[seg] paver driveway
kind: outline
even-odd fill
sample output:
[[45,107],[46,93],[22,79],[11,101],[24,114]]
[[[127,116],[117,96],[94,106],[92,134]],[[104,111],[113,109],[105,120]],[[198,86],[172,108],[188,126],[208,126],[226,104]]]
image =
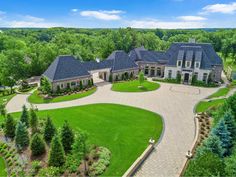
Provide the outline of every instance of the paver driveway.
[[[168,176],[168,177],[177,175],[185,158],[185,154],[189,149],[194,139],[195,133],[194,115],[193,110],[196,103],[216,91],[218,88],[201,88],[182,85],[166,84],[162,83],[160,89],[155,91],[138,93],[123,93],[111,91],[111,84],[100,85],[94,94],[83,98],[82,99],[59,103],[41,104],[36,105],[39,110],[53,109],[58,108],[75,106],[96,103],[114,103],[134,106],[146,109],[162,115],[165,123],[165,128],[163,136],[160,142],[157,146],[152,154],[148,158],[137,173],[136,176]],[[7,110],[11,112],[21,111],[22,104],[31,105],[26,101],[28,95],[16,95],[7,105]]]

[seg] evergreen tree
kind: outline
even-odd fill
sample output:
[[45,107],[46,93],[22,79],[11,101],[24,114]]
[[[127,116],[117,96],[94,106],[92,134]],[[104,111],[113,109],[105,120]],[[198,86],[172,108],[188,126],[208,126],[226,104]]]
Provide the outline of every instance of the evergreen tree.
[[218,155],[221,157],[222,157],[224,153],[224,149],[223,149],[221,144],[222,144],[219,138],[220,137],[214,136],[216,135],[212,135],[205,141],[204,145],[207,149],[213,153],[217,154]]
[[229,111],[226,111],[223,118],[224,118],[224,121],[227,127],[227,129],[230,133],[230,136],[233,137],[231,138],[235,140],[236,136],[236,126],[234,118],[232,114],[231,110],[227,110]]
[[48,164],[49,166],[60,167],[65,163],[65,155],[63,147],[58,136],[56,135],[55,135],[52,140],[51,144],[51,148],[50,148]]
[[23,124],[24,122],[26,126],[29,127],[29,117],[27,109],[25,105],[24,105],[22,109],[23,109],[22,112],[20,120]]
[[227,126],[225,124],[224,120],[222,119],[216,126],[212,131],[213,135],[214,135],[218,136],[222,144],[221,144],[225,152],[224,154],[225,156],[229,154],[230,150],[230,149],[232,146],[232,137],[231,139],[230,134],[228,130],[227,131]]
[[32,133],[33,134],[37,132],[38,128],[38,118],[34,109],[30,109],[30,125]]
[[44,131],[43,136],[44,134],[44,140],[48,143],[50,143],[52,139],[56,132],[56,129],[52,122],[51,118],[49,117],[48,117],[45,124]]
[[38,156],[44,154],[46,150],[45,149],[45,143],[42,138],[38,133],[35,133],[32,138],[30,146],[31,152],[32,150],[32,155],[34,156]]
[[225,159],[225,163],[226,167],[225,168],[226,176],[236,176],[236,150],[231,156]]
[[15,136],[15,131],[16,123],[12,116],[9,114],[8,114],[5,120],[5,124],[4,131],[5,136],[13,139]]
[[72,144],[74,143],[74,135],[73,131],[69,125],[67,121],[65,121],[61,131],[61,138],[62,144],[64,148],[64,150],[67,154],[72,148]]
[[141,70],[139,73],[139,82],[141,87],[145,79],[144,76],[144,74]]
[[17,148],[20,149],[26,148],[29,144],[29,136],[27,128],[25,124],[20,121],[19,120],[16,126],[15,137],[15,143]]

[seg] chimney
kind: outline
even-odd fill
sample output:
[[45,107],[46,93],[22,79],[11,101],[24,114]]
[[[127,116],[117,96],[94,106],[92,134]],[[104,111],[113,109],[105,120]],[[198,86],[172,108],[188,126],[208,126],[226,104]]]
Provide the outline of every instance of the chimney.
[[196,42],[195,38],[189,38],[189,43],[196,43]]

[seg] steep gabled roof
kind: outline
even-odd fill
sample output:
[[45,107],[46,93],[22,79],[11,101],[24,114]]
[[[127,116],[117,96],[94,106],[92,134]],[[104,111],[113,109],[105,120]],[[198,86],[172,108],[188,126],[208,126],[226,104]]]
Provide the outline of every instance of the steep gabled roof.
[[143,62],[160,63],[166,63],[168,59],[168,58],[165,52],[151,51],[145,49],[144,47],[139,47],[141,48],[132,49],[134,50],[130,51],[129,55],[132,60],[136,62],[138,61]]
[[62,80],[67,79],[84,76],[89,75],[90,75],[87,70],[83,67],[81,62],[73,57],[74,56],[58,56],[54,61],[43,74],[45,76],[52,81]]
[[127,69],[134,68],[138,68],[138,67],[135,62],[131,59],[130,58],[127,53],[121,50],[117,50],[119,51],[115,51],[107,58],[106,62],[111,61],[113,62],[108,64],[111,64],[111,70],[114,71],[122,70]]
[[200,61],[201,63],[200,69],[210,69],[215,65],[222,65],[222,61],[215,51],[212,45],[207,43],[173,43],[167,51],[168,52],[166,52],[169,57],[168,67],[169,66],[176,66],[176,64],[179,56],[180,59],[180,55],[183,56],[184,64],[186,60],[192,61],[192,67],[194,66],[193,63],[196,61]]

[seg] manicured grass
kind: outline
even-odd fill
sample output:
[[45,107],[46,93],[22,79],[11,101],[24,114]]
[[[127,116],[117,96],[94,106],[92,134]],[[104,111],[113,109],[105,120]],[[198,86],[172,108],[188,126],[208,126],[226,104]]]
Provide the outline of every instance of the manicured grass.
[[[50,116],[57,127],[62,127],[64,120],[67,120],[74,130],[79,131],[80,129],[88,132],[90,144],[107,147],[111,152],[111,163],[107,170],[103,175],[106,176],[122,176],[135,160],[141,155],[148,145],[148,142],[151,137],[157,141],[159,139],[163,129],[163,126],[161,117],[155,113],[141,109],[127,106],[112,104],[92,104],[94,105],[89,105],[59,109],[43,111],[38,112],[39,117],[43,117]],[[14,113],[13,117],[19,117],[21,113]]]
[[7,175],[5,163],[2,157],[0,157],[0,177],[7,177]]
[[150,82],[145,80],[143,84],[141,85],[144,87],[140,87],[139,88],[140,84],[138,80],[132,80],[134,81],[129,81],[123,82],[113,83],[112,88],[113,91],[124,92],[141,92],[152,91],[157,89],[161,86],[157,83]]
[[222,105],[225,101],[225,99],[215,99],[217,100],[207,101],[202,101],[197,104],[196,109],[195,111],[198,112],[204,112],[211,108],[212,107],[216,107]]
[[81,98],[88,96],[92,94],[96,91],[96,88],[94,88],[85,92],[74,94],[62,96],[60,96],[50,99],[45,99],[39,95],[38,96],[38,92],[37,90],[35,91],[29,96],[28,101],[31,103],[39,104],[46,103],[51,103],[67,101],[73,100]]
[[0,103],[1,105],[4,101],[5,99],[7,103],[9,100],[10,102],[10,98],[11,99],[17,94],[12,94],[10,95],[4,96],[0,96]]
[[217,91],[217,92],[209,96],[208,98],[215,98],[223,96],[225,96],[229,93],[230,89],[231,88],[226,87],[224,88],[222,88]]

